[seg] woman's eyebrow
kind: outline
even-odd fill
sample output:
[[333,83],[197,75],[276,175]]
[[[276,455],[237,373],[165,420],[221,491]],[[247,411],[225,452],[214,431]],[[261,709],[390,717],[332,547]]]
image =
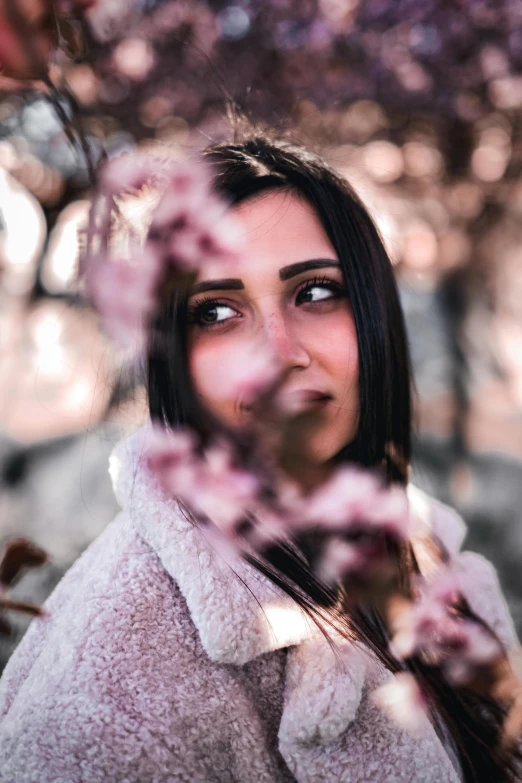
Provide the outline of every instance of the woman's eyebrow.
[[190,295],[196,294],[211,290],[239,290],[244,289],[244,283],[239,279],[219,279],[215,280],[203,281],[199,283],[195,283],[191,288]]
[[318,268],[333,267],[340,267],[338,261],[331,259],[311,259],[309,260],[295,263],[281,268],[279,272],[280,281],[285,281],[303,272]]
[[[339,263],[333,259],[311,259],[309,260],[295,263],[284,267],[279,270],[279,277],[281,281],[285,281],[303,272],[318,268],[333,267],[340,267]],[[242,280],[233,278],[204,281],[194,284],[191,290],[191,296],[202,292],[213,290],[241,290],[245,288]]]

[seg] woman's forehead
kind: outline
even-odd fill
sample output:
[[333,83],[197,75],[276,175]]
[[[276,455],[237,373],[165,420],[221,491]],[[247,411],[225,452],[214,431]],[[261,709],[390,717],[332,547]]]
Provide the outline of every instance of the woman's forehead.
[[238,260],[217,259],[206,265],[198,279],[239,278],[252,275],[261,270],[278,276],[281,268],[305,259],[318,258],[338,258],[317,215],[310,205],[295,195],[287,192],[272,191],[260,195],[232,208],[231,211],[240,223],[240,230],[246,251]]
[[311,205],[295,193],[283,191],[268,191],[231,208],[232,212],[245,228],[245,238],[248,244],[259,243],[263,241],[277,241],[288,235],[289,231],[295,230],[299,234],[308,236],[317,234],[326,236],[320,221]]

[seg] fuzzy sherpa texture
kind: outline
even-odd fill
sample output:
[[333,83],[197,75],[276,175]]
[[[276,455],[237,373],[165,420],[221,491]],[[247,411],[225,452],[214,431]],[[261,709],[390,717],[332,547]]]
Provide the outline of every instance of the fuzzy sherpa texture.
[[[47,602],[45,618],[35,620],[7,666],[0,684],[0,783],[266,783],[307,782],[348,783],[409,781],[413,783],[454,783],[460,778],[428,721],[419,736],[412,737],[387,718],[371,699],[372,690],[391,676],[359,645],[340,640],[335,653],[298,607],[246,563],[228,564],[181,514],[176,503],[163,495],[142,463],[145,428],[117,446],[110,467],[115,493],[124,510],[72,567]],[[513,628],[492,567],[482,557],[458,551],[466,528],[456,513],[411,486],[409,493],[411,512],[420,530],[433,528],[446,543],[466,578],[467,595],[475,610],[491,623],[507,645],[514,643]]]

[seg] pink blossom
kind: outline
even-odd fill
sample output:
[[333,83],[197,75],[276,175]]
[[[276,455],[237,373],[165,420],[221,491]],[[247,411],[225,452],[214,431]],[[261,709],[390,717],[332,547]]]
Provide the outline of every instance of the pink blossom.
[[144,184],[156,177],[161,170],[161,161],[145,153],[133,152],[124,152],[106,163],[101,172],[100,179],[100,186],[102,191],[113,194],[120,194],[140,190]]
[[450,608],[459,598],[461,594],[461,587],[457,576],[450,568],[442,568],[431,582],[422,581],[421,597],[411,608],[409,615],[405,617],[404,634],[394,639],[394,649],[401,652],[401,658],[410,655],[428,639],[432,639],[441,634],[449,638],[455,630],[455,618],[450,613]]
[[450,567],[440,567],[432,579],[424,584],[424,594],[426,600],[443,608],[446,609],[448,605],[458,600],[462,593],[462,583],[457,573]]
[[[147,183],[163,188],[164,194],[153,213],[148,239],[143,249],[133,248],[132,255],[128,262],[116,259],[111,260],[105,253],[86,257],[87,289],[93,303],[100,313],[110,335],[126,345],[133,336],[142,344],[145,336],[142,327],[147,317],[154,312],[159,292],[158,282],[178,273],[195,272],[217,259],[225,259],[233,263],[241,250],[240,233],[237,222],[226,211],[226,204],[211,192],[208,169],[198,161],[182,161],[166,166],[159,159],[143,153],[127,153],[111,161],[104,167],[100,180],[100,193],[108,198],[99,200],[92,212],[90,221],[88,250],[93,247],[109,245],[110,217],[113,200],[119,195],[141,189]],[[259,375],[255,373],[254,384],[259,384]]]
[[401,487],[395,485],[388,488],[383,488],[373,496],[364,514],[364,521],[369,525],[384,532],[396,540],[402,540],[406,538],[409,532],[410,515],[406,491]]
[[243,531],[243,535],[250,546],[256,551],[262,554],[269,547],[273,545],[284,541],[287,542],[291,541],[290,530],[288,523],[288,516],[283,509],[276,509],[263,503],[254,503],[252,506],[252,512],[250,519],[252,524],[248,531]]
[[360,570],[364,560],[361,553],[355,545],[337,536],[333,536],[326,544],[321,557],[317,570],[317,576],[326,584],[332,585],[343,579],[345,575]]
[[431,583],[421,582],[422,592],[420,599],[416,602],[405,606],[402,612],[398,614],[395,623],[395,633],[392,644],[392,650],[394,655],[399,658],[405,658],[412,655],[429,640],[433,639],[437,633],[449,635],[454,619],[449,613],[449,607],[453,604],[460,594],[460,585],[456,576],[450,569],[441,569]]
[[370,593],[388,592],[390,588],[390,581],[396,573],[396,565],[389,548],[389,540],[384,533],[360,526],[352,529],[345,537],[335,536],[326,542],[316,567],[320,578],[331,583],[342,581],[345,588],[350,592],[349,599],[353,599],[359,592]]
[[150,227],[149,240],[159,251],[172,268],[195,272],[214,260],[222,259],[233,262],[237,259],[243,248],[241,231],[238,223],[231,214],[226,211],[226,204],[212,192],[210,173],[200,162],[188,161],[177,162],[170,175],[162,197],[153,213]]
[[316,566],[319,578],[330,584],[341,581],[347,589],[353,592],[387,590],[396,570],[392,553],[394,545],[405,539],[408,531],[408,507],[406,495],[402,488],[387,488],[382,486],[375,475],[363,470],[350,467],[340,467],[328,481],[311,494],[299,500],[292,511],[290,524],[297,535],[310,528],[324,537],[325,543]]
[[[284,524],[275,511],[267,508],[258,499],[260,487],[259,479],[251,472],[236,466],[230,446],[225,441],[215,442],[200,455],[197,450],[195,436],[189,430],[181,430],[170,433],[157,429],[150,436],[146,450],[146,460],[148,467],[168,494],[181,500],[205,523],[210,523],[205,530],[215,549],[228,558],[232,552],[239,553],[247,543],[259,551],[269,542],[284,535]],[[248,519],[253,525],[245,531],[243,526]]]
[[227,489],[221,487],[218,491],[229,493],[238,501],[245,503],[252,501],[258,488],[258,481],[253,474],[245,470],[235,467],[230,446],[225,442],[219,442],[208,448],[205,452],[206,472],[205,479],[210,485],[211,481],[217,488],[222,483],[228,483]]
[[[403,493],[381,487],[375,477],[361,470],[340,468],[338,474],[326,486],[338,489],[337,503],[331,503],[332,493],[326,493],[324,486],[311,495],[304,496],[296,485],[283,481],[278,489],[278,499],[268,505],[262,500],[261,478],[237,465],[230,445],[224,441],[213,443],[201,454],[197,453],[194,437],[176,433],[172,435],[157,435],[149,450],[148,463],[168,493],[181,499],[198,515],[201,521],[214,523],[218,530],[241,550],[245,544],[262,553],[266,546],[298,535],[312,526],[323,532],[325,544],[316,566],[318,576],[327,584],[341,580],[357,589],[383,589],[394,572],[389,544],[400,539],[404,533],[403,513],[408,509]],[[241,390],[243,402],[256,394],[277,375],[266,375],[266,368],[257,351],[249,351],[245,358],[234,355],[231,367],[242,367],[247,388]],[[238,376],[228,372],[225,360],[223,390],[232,395],[238,393]],[[264,371],[260,373],[259,387],[251,385],[256,376],[256,360]]]
[[375,703],[393,720],[400,726],[411,733],[421,734],[428,722],[427,711],[427,702],[413,675],[406,672],[399,672],[391,680],[373,692],[372,697]]
[[454,683],[463,683],[473,678],[480,669],[489,665],[502,654],[501,645],[493,634],[474,619],[462,616],[453,608],[462,596],[461,589],[458,577],[450,568],[441,568],[431,583],[425,586],[418,601],[404,606],[394,619],[394,634],[390,649],[397,658],[404,659],[420,653],[440,661],[448,679]]
[[340,467],[335,471],[334,475],[309,497],[306,499],[306,503],[302,510],[302,524],[319,524],[328,529],[346,529],[353,520],[364,517],[380,490],[380,484],[376,477],[369,473],[353,467]]
[[[194,215],[198,216],[208,207],[208,197],[210,189],[210,172],[198,161],[175,161],[167,177],[165,190],[153,214],[151,226],[157,229],[167,228],[178,220],[183,215]],[[220,209],[222,214],[225,209]]]
[[192,486],[197,468],[196,441],[195,436],[188,430],[179,429],[172,433],[168,433],[163,429],[155,427],[148,436],[146,447],[146,462],[149,468],[164,488],[174,495],[178,495],[183,488]]
[[155,294],[159,279],[160,271],[159,258],[150,250],[145,248],[135,252],[134,257],[129,260],[112,260],[105,256],[98,257],[91,261],[87,271],[86,285],[90,300],[100,314],[108,334],[120,344],[126,346],[134,342],[141,347],[144,337],[145,320],[153,313],[155,305]]
[[245,343],[240,347],[236,346],[232,349],[224,349],[222,353],[220,371],[213,377],[213,392],[216,397],[225,400],[236,400],[238,405],[247,413],[262,395],[270,391],[280,376],[281,366],[276,356],[264,341],[250,341]]
[[302,510],[301,524],[319,525],[323,529],[345,531],[367,529],[369,533],[381,533],[396,540],[403,540],[408,535],[409,519],[407,496],[403,488],[395,486],[389,488],[383,487],[376,476],[359,468],[343,466],[337,469],[331,478],[314,493],[306,499],[306,503]]
[[61,13],[77,17],[83,17],[87,22],[94,37],[102,43],[121,35],[124,23],[139,11],[139,5],[136,0],[55,0],[57,8]]
[[201,456],[197,453],[193,436],[183,431],[170,434],[155,433],[147,448],[147,464],[165,490],[171,495],[177,497],[184,502],[205,521],[214,523],[223,535],[234,538],[237,534],[237,525],[249,512],[259,490],[259,482],[253,473],[237,467],[234,463],[231,447],[224,441],[213,443]]
[[444,639],[444,645],[447,647],[451,645],[452,653],[444,663],[445,674],[448,680],[454,684],[465,684],[471,680],[479,670],[490,665],[502,656],[503,652],[497,639],[489,632],[476,622],[463,619],[458,628],[452,629],[453,633]]

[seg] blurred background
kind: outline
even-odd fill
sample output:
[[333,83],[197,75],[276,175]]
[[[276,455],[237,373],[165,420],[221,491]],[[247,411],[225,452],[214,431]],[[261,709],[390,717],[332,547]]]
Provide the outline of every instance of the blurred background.
[[[0,542],[24,534],[49,552],[50,563],[25,575],[11,595],[41,603],[64,572],[118,511],[107,473],[108,455],[120,436],[138,426],[145,414],[144,394],[134,362],[113,349],[77,290],[78,234],[88,212],[92,171],[101,160],[134,149],[166,148],[174,157],[230,136],[224,103],[231,97],[257,120],[277,127],[318,151],[351,181],[374,215],[394,263],[407,322],[418,394],[412,481],[457,509],[470,527],[466,547],[484,553],[496,566],[520,635],[522,628],[522,17],[522,0],[237,0],[231,2],[138,0],[0,0],[0,391]],[[0,670],[28,625],[24,615],[12,616],[13,636],[0,638]]]

